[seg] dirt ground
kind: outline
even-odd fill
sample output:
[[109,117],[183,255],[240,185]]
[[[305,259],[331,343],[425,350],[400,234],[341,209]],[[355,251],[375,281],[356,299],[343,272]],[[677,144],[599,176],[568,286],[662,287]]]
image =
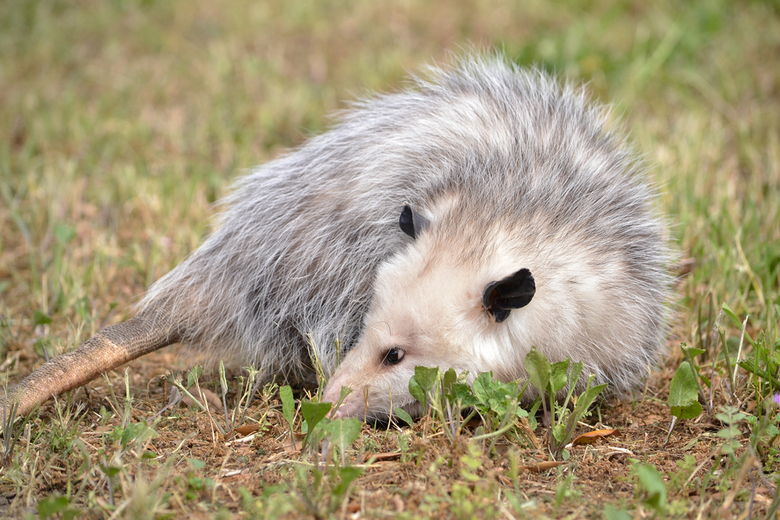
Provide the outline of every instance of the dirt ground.
[[[620,432],[591,444],[569,447],[569,457],[561,466],[540,472],[522,471],[516,481],[510,478],[510,452],[515,449],[521,464],[530,466],[550,459],[542,425],[535,431],[540,448],[514,446],[505,440],[497,444],[494,454],[482,458],[478,471],[479,479],[467,485],[497,492],[514,492],[529,505],[528,514],[561,517],[600,517],[605,504],[632,509],[637,497],[631,459],[651,464],[677,484],[666,487],[688,490],[686,495],[669,496],[670,503],[679,500],[677,513],[684,517],[699,509],[711,517],[716,511],[706,505],[722,503],[722,492],[714,481],[707,496],[698,496],[698,486],[680,486],[680,479],[691,481],[722,462],[718,455],[720,425],[703,414],[694,420],[680,421],[666,443],[671,417],[666,400],[672,369],[651,372],[647,385],[633,399],[611,396],[601,401],[586,422],[580,424],[577,434],[596,429],[615,428]],[[288,437],[289,430],[276,397],[265,400],[258,396],[248,414],[247,424],[267,413],[263,431],[244,440],[239,434],[227,439],[215,430],[205,413],[182,405],[170,412],[154,427],[158,434],[146,447],[161,457],[178,453],[172,474],[190,476],[189,458],[206,462],[201,474],[216,482],[207,510],[197,510],[186,504],[171,504],[172,513],[209,517],[216,507],[236,513],[242,510],[240,487],[258,498],[272,486],[290,484],[293,465],[306,461],[299,449],[292,449]],[[396,513],[419,514],[421,505],[430,517],[452,517],[454,505],[442,502],[438,511],[431,507],[431,493],[452,493],[453,486],[463,485],[462,457],[468,454],[473,428],[466,428],[454,443],[433,432],[427,422],[419,420],[404,432],[413,432],[405,461],[400,452],[398,427],[366,424],[350,455],[350,463],[365,470],[356,482],[342,513],[366,517],[380,517]],[[153,416],[168,400],[170,370],[183,371],[186,350],[178,345],[131,362],[127,367],[133,401],[133,420],[139,421]],[[100,408],[111,404],[107,379],[98,379],[75,393],[75,400],[87,406],[79,428],[80,437],[93,453],[99,452],[99,438],[118,420],[116,415],[103,427],[100,418]],[[65,492],[71,475],[49,466],[39,488],[43,495],[53,491]],[[756,511],[767,508],[773,496],[760,482],[752,482]],[[45,404],[31,428],[40,428],[55,419],[52,402]],[[123,369],[110,373],[108,378],[120,400],[124,394]],[[492,511],[498,503],[476,493],[472,503]],[[19,358],[21,373],[28,373],[33,364],[23,352]],[[213,374],[202,377],[207,388],[213,384]],[[6,500],[14,499],[13,490],[5,488]],[[298,509],[285,515],[293,519],[302,513]],[[648,510],[636,511],[639,516],[649,516]],[[680,362],[672,360],[666,366],[676,366]],[[218,422],[225,418],[214,413]]]

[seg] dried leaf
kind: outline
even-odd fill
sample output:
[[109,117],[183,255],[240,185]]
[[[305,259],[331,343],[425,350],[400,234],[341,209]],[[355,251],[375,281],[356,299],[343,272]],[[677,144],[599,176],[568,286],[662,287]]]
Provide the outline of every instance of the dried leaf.
[[572,445],[581,445],[590,444],[595,442],[601,438],[605,438],[611,436],[622,436],[622,434],[619,430],[615,429],[603,429],[601,430],[597,430],[585,433],[577,437],[572,441]]
[[532,465],[520,466],[520,469],[534,473],[539,473],[552,469],[561,465],[565,463],[564,461],[544,461]]
[[401,451],[397,452],[388,452],[378,453],[374,454],[366,453],[364,460],[367,461],[372,459],[376,462],[389,460],[393,460],[401,457]]
[[259,430],[259,424],[247,424],[234,429],[234,431],[242,436],[246,436],[254,432]]
[[302,449],[302,441],[304,436],[302,435],[293,434],[294,436],[294,443],[292,436],[288,435],[283,444],[283,451],[288,454],[300,454]]

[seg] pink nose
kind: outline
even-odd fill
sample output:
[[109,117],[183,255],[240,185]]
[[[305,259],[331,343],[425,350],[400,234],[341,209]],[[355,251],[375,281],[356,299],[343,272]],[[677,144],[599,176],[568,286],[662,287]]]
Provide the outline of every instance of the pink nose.
[[[338,409],[332,410],[329,414],[329,418],[342,418],[355,417],[362,418],[365,411],[365,400],[353,391],[342,402]],[[340,389],[337,395],[332,395],[327,392],[323,395],[322,402],[331,402],[335,408],[335,406],[340,396]]]
[[[325,390],[322,397],[322,402],[330,402],[335,407],[341,396],[341,386],[338,382],[332,380],[328,385]],[[356,415],[356,413],[349,410],[354,407],[354,404],[351,405],[352,399],[349,398],[353,396],[350,393],[344,400],[338,409],[332,409],[328,416],[331,418],[343,418]]]

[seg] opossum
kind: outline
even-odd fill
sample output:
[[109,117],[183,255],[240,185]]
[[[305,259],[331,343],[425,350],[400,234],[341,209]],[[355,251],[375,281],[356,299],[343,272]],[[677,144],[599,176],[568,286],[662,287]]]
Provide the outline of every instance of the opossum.
[[662,346],[671,284],[667,224],[654,208],[655,190],[622,133],[611,128],[608,109],[590,101],[583,90],[536,69],[522,69],[497,53],[465,56],[448,67],[432,67],[404,90],[356,102],[330,130],[244,176],[226,200],[216,231],[188,258],[152,286],[128,321],[105,328],[74,352],[52,359],[23,381],[12,395],[23,415],[54,394],[82,385],[105,371],[171,343],[182,342],[211,357],[255,364],[268,378],[307,379],[313,356],[329,375],[344,358],[322,394],[325,401],[337,402],[341,386],[352,388],[336,416],[385,417],[397,406],[415,414],[420,411],[407,387],[416,365],[451,367],[474,375],[489,371],[505,382],[525,377],[524,358],[533,345],[553,362],[570,357],[619,392],[635,386]]

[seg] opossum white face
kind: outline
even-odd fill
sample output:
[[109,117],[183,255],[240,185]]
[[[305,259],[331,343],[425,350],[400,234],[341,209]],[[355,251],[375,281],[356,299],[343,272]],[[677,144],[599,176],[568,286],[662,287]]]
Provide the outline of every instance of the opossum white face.
[[408,385],[416,366],[439,367],[444,370],[451,367],[459,372],[467,370],[472,378],[481,372],[500,369],[515,340],[507,322],[511,313],[522,313],[535,295],[535,284],[531,272],[522,266],[494,265],[490,268],[475,268],[450,256],[427,235],[428,221],[405,206],[400,221],[401,229],[416,240],[405,251],[381,266],[376,277],[374,296],[363,337],[346,357],[326,388],[322,400],[337,403],[342,386],[351,388],[351,392],[336,413],[339,417],[384,418],[399,406],[414,416],[420,414],[420,406],[409,392]]

